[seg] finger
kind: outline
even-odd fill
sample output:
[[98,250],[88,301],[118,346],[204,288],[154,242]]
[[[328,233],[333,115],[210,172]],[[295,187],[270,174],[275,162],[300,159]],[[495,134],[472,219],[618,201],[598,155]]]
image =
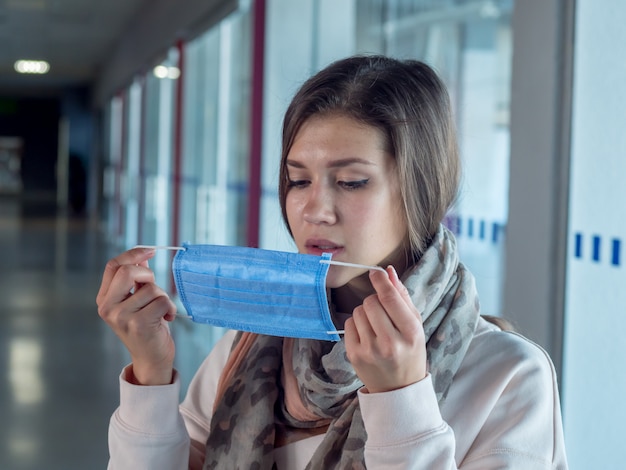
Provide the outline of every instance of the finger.
[[345,332],[344,337],[347,358],[349,362],[355,366],[363,361],[363,357],[368,355],[372,351],[375,341],[374,333],[369,325],[362,306],[355,308],[351,317],[347,319],[344,325]]
[[130,306],[129,311],[132,312],[134,307],[134,313],[143,315],[146,321],[155,323],[162,320],[171,321],[176,317],[176,307],[167,294],[157,286],[153,284],[146,284],[137,293],[130,297],[126,302],[135,302]]
[[396,326],[386,310],[381,303],[377,295],[369,295],[363,302],[362,307],[372,333],[372,335],[380,339],[392,339],[397,336],[398,332]]
[[354,322],[352,316],[345,321],[344,326],[344,340],[346,348],[346,352],[350,355],[352,351],[355,351],[359,344],[361,340],[359,334]]
[[134,325],[136,331],[143,331],[141,325],[155,325],[164,320],[171,321],[175,318],[176,312],[176,306],[165,292],[153,283],[144,284],[136,293],[135,293],[122,302],[117,304],[113,304],[111,308],[103,307],[99,313],[104,320],[121,331],[125,331]]
[[176,306],[167,293],[155,285],[158,290],[159,294],[154,297],[148,305],[148,307],[154,308],[158,312],[162,319],[166,320],[167,322],[171,322],[176,318],[177,308]]
[[402,332],[408,331],[411,335],[416,328],[417,317],[415,308],[412,303],[408,304],[407,303],[399,290],[394,285],[387,270],[384,274],[380,271],[370,270],[370,279],[375,290],[380,303],[397,329]]
[[392,265],[391,265],[386,268],[391,282],[401,295],[407,305],[417,314],[417,317],[421,323],[422,321],[421,315],[415,306],[411,298],[408,290],[405,285],[401,282],[395,269]]
[[166,312],[175,311],[176,308],[174,304],[170,299],[166,292],[154,283],[145,283],[132,295],[122,302],[126,310],[133,313],[140,311],[156,300],[163,298],[166,302],[163,303],[163,311]]
[[359,342],[363,343],[368,341],[375,337],[375,333],[373,328],[371,324],[367,313],[364,306],[360,305],[354,309],[352,316],[353,323],[357,333],[360,339]]
[[134,265],[122,265],[116,271],[115,275],[111,281],[106,292],[101,299],[103,303],[119,303],[127,299],[133,290],[138,291],[143,284],[149,284],[154,283],[155,277],[153,272],[149,269],[142,266]]
[[143,265],[147,268],[147,260],[153,257],[156,251],[152,248],[136,248],[127,251],[116,257],[108,261],[105,267],[99,291],[96,298],[98,299],[102,297],[106,296],[111,282],[120,266],[127,264],[138,265]]

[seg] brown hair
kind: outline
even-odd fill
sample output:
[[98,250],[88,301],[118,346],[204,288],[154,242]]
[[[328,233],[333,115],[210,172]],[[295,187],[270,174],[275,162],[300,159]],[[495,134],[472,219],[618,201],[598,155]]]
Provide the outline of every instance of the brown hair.
[[402,198],[408,224],[408,237],[413,257],[419,257],[427,247],[446,213],[456,198],[460,175],[460,165],[455,131],[449,98],[445,85],[428,65],[414,60],[402,61],[382,56],[354,56],[333,63],[306,81],[295,95],[285,114],[283,125],[282,148],[279,181],[279,197],[284,221],[288,225],[285,203],[289,189],[286,159],[297,133],[305,121],[315,115],[340,114],[381,130],[387,141],[388,150],[396,160]]

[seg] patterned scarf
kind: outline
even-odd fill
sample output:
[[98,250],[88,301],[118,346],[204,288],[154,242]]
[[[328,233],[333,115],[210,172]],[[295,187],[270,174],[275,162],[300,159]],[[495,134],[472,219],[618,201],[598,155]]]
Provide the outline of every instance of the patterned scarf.
[[[343,340],[337,343],[305,339],[290,339],[246,333],[238,333],[231,355],[222,375],[206,450],[204,469],[274,469],[273,448],[305,437],[327,432],[308,465],[308,469],[331,469],[338,468],[365,469],[364,448],[367,437],[358,403],[357,390],[363,386],[347,359]],[[441,406],[470,344],[479,316],[479,304],[473,276],[458,260],[455,237],[442,225],[433,241],[421,258],[404,276],[403,281],[423,318],[429,367],[438,401]]]

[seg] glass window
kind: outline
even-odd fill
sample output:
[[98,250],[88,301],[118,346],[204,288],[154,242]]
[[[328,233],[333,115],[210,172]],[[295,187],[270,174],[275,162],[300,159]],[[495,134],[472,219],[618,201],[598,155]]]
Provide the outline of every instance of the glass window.
[[115,96],[110,101],[105,111],[105,118],[107,139],[103,172],[103,215],[106,221],[106,232],[111,242],[119,245],[122,228],[120,222],[121,217],[120,212],[120,178],[122,147],[122,124],[123,100],[121,96]]
[[[246,2],[241,2],[239,10],[185,46],[184,50],[183,145],[180,218],[180,241],[227,245],[246,245],[247,192],[248,179],[251,66],[252,61],[250,48],[251,12]],[[178,319],[172,329],[177,346],[176,367],[181,376],[183,394],[189,381],[214,343],[223,334],[223,329]],[[184,307],[179,304],[179,311],[184,312]]]
[[138,243],[139,195],[140,146],[141,126],[141,86],[138,82],[134,82],[127,91],[126,105],[124,111],[124,117],[125,129],[123,150],[124,148],[123,166],[121,176],[121,193],[120,202],[125,219],[124,228],[124,248],[130,248]]
[[186,46],[185,70],[183,178],[181,183],[182,195],[181,239],[202,243],[237,245],[245,245],[247,188],[249,152],[250,86],[251,63],[250,48],[250,9],[242,8]]
[[[178,50],[172,47],[167,58],[152,71],[146,75],[145,82],[144,131],[143,140],[144,154],[142,158],[143,192],[143,217],[137,222],[142,225],[140,232],[142,236],[141,244],[154,245],[169,245],[172,237],[172,206],[173,196],[172,172],[174,133],[176,75],[160,74],[160,70],[169,70],[176,68],[178,60]],[[157,277],[157,282],[164,286],[168,286],[171,253],[159,250],[151,265]]]

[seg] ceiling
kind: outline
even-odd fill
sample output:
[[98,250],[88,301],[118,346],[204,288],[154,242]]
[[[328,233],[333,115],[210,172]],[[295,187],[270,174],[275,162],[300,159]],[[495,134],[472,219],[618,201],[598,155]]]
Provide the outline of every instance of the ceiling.
[[[0,0],[0,95],[11,96],[56,94],[65,88],[87,84],[97,75],[101,64],[113,52],[117,40],[128,27],[146,0]],[[50,63],[50,72],[45,75],[21,75],[14,71],[14,62],[19,59],[34,59],[45,60]]]

